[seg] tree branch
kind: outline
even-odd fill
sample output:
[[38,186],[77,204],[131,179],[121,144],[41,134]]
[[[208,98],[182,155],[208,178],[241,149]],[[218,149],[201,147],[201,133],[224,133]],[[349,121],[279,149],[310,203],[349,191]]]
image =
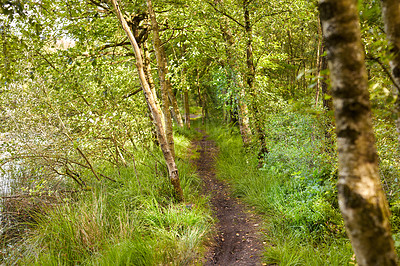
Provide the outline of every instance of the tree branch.
[[386,67],[382,61],[377,57],[369,56],[367,56],[366,59],[374,61],[378,63],[381,67],[384,72],[389,78],[392,82],[393,84],[396,88],[399,93],[400,91],[400,86],[395,80],[395,79],[392,74]]
[[121,42],[113,44],[108,44],[103,46],[98,50],[101,51],[102,51],[108,48],[113,48],[121,46],[130,45],[130,42],[125,39],[126,40],[124,40]]
[[143,88],[140,88],[136,90],[129,94],[122,97],[124,99],[128,98],[132,96],[133,96],[143,90],[141,89]]
[[245,26],[237,20],[228,14],[223,11],[218,9],[214,4],[209,1],[206,1],[210,6],[214,8],[214,10],[223,15],[229,18],[243,28],[245,28]]
[[269,17],[277,15],[288,12],[290,12],[290,10],[281,10],[283,11],[279,11],[274,13],[269,14],[265,14],[256,19],[255,20],[252,24],[251,22],[252,27],[254,25],[261,20],[266,17]]

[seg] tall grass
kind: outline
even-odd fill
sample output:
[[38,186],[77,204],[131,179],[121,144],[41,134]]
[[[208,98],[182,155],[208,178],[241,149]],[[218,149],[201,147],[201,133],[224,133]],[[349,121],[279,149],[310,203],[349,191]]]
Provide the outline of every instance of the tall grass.
[[36,265],[178,265],[191,265],[201,255],[203,244],[210,230],[212,222],[206,199],[199,194],[201,182],[197,176],[193,167],[189,164],[187,156],[190,142],[185,135],[196,133],[177,134],[175,140],[177,148],[177,162],[186,203],[176,203],[173,192],[167,176],[165,167],[162,163],[162,155],[157,150],[135,151],[135,166],[131,165],[125,168],[116,169],[108,166],[104,167],[104,173],[118,182],[105,181],[91,184],[92,188],[90,192],[82,192],[65,199],[65,202],[37,219],[38,223],[18,250],[19,255],[15,254],[6,263],[13,264]]
[[325,142],[322,128],[311,115],[302,114],[291,112],[269,115],[265,127],[265,131],[267,135],[269,152],[265,157],[263,167],[258,169],[257,150],[253,147],[243,149],[239,132],[235,129],[219,126],[209,131],[220,147],[220,153],[217,166],[219,178],[227,180],[232,183],[235,196],[240,197],[256,208],[262,216],[265,223],[266,240],[264,259],[265,263],[275,263],[279,265],[347,265],[352,262],[353,255],[349,241],[345,236],[343,222],[337,207],[335,187],[336,162],[325,151]]

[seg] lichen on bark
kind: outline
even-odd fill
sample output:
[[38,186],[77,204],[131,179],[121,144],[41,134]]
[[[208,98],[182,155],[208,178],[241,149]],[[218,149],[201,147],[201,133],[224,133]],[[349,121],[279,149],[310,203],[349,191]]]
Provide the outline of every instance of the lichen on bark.
[[326,45],[332,84],[332,93],[335,112],[339,159],[339,175],[338,188],[339,204],[349,237],[359,265],[397,265],[397,257],[394,247],[389,220],[390,215],[386,198],[381,186],[379,175],[378,161],[372,125],[366,69],[364,59],[364,50],[362,46],[357,6],[357,0],[320,0],[319,9]]

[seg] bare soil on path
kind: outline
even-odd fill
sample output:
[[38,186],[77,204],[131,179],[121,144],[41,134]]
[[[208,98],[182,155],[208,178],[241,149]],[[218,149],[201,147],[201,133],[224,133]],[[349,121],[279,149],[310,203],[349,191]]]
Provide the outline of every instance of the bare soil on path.
[[196,162],[197,170],[204,183],[204,193],[210,196],[210,204],[213,210],[214,217],[217,218],[216,232],[210,248],[204,259],[204,265],[219,265],[223,266],[238,265],[263,265],[261,262],[261,256],[262,244],[260,239],[262,235],[261,232],[261,219],[253,213],[249,207],[242,203],[237,199],[231,196],[229,185],[224,182],[217,179],[215,171],[215,159],[218,154],[218,149],[213,141],[208,139],[205,134],[202,139],[194,142],[200,155]]

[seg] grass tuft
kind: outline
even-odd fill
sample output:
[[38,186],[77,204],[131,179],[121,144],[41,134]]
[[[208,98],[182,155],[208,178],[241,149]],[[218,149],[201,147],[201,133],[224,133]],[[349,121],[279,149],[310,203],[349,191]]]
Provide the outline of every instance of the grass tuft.
[[15,248],[21,256],[14,254],[7,259],[7,264],[39,265],[163,265],[191,265],[200,255],[213,223],[207,201],[200,193],[201,182],[193,168],[189,163],[188,149],[190,148],[190,140],[179,132],[175,136],[176,141],[177,163],[183,189],[187,203],[175,203],[173,191],[163,164],[161,154],[158,150],[133,151],[136,164],[118,168],[105,165],[101,166],[105,174],[118,182],[106,181],[90,184],[92,190],[81,192],[64,199],[64,203],[59,205],[44,215],[38,217],[38,221],[24,243]]

